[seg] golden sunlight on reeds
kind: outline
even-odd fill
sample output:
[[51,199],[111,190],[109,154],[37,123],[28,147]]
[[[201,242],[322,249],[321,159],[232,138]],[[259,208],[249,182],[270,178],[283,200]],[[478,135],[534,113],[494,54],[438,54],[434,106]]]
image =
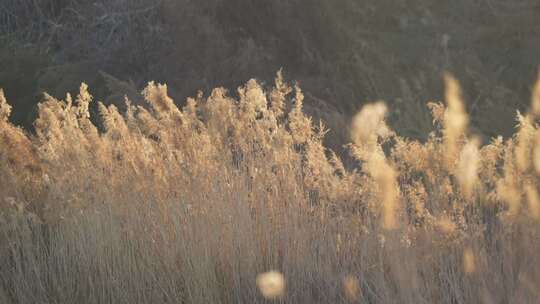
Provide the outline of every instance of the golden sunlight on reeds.
[[261,303],[270,300],[286,303],[476,303],[487,294],[515,303],[535,303],[539,295],[518,280],[523,277],[534,283],[540,282],[540,198],[540,132],[538,126],[538,83],[535,89],[530,113],[516,115],[516,135],[483,142],[468,130],[469,120],[460,87],[455,78],[446,74],[446,103],[430,103],[435,129],[424,142],[402,137],[385,122],[390,109],[383,102],[367,103],[351,121],[350,142],[343,151],[332,151],[324,145],[327,127],[304,113],[304,96],[300,87],[290,85],[279,71],[273,88],[267,89],[253,79],[238,89],[237,98],[221,87],[188,99],[182,108],[168,94],[168,86],[151,82],[141,94],[146,104],[135,105],[127,98],[123,107],[96,102],[84,83],[74,98],[69,94],[62,100],[46,94],[39,106],[33,134],[9,123],[11,107],[0,89],[0,296],[0,303]]
[[474,253],[472,249],[468,247],[466,247],[463,252],[463,269],[465,273],[469,275],[474,273],[476,270],[476,261]]
[[258,275],[256,281],[258,287],[261,293],[265,298],[270,299],[275,299],[283,296],[285,291],[285,280],[283,276],[280,272],[276,271],[272,271],[264,273]]
[[467,130],[467,127],[469,122],[467,114],[466,114],[462,97],[461,89],[457,80],[449,74],[445,74],[444,77],[446,87],[445,96],[447,107],[444,116],[444,125],[445,155],[448,169],[453,170],[457,156],[459,152],[461,144],[461,140]]
[[359,301],[359,300],[361,296],[361,290],[359,280],[355,276],[349,275],[343,279],[343,288],[346,296],[348,300],[353,302],[355,301]]

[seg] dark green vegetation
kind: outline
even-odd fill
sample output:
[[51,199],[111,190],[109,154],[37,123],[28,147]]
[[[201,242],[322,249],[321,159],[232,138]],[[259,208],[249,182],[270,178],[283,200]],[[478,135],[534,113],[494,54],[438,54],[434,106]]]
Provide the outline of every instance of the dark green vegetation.
[[[488,137],[501,134],[508,136],[513,132],[515,109],[525,110],[539,60],[540,5],[534,0],[447,1],[407,0],[346,0],[324,1],[287,0],[283,1],[223,0],[198,1],[188,0],[101,0],[97,1],[55,0],[4,0],[0,6],[0,33],[3,45],[0,54],[0,83],[10,100],[16,100],[14,119],[19,124],[28,125],[34,117],[36,96],[45,90],[57,96],[67,91],[76,91],[80,82],[84,80],[92,87],[97,98],[121,104],[123,93],[138,92],[150,79],[165,82],[175,89],[171,94],[179,104],[199,89],[208,90],[219,85],[233,90],[245,80],[253,77],[269,82],[279,68],[283,67],[289,78],[299,80],[307,94],[306,103],[317,109],[316,117],[335,111],[350,113],[367,101],[382,99],[392,105],[391,122],[402,135],[424,138],[431,126],[430,117],[424,106],[428,100],[442,100],[441,71],[450,70],[464,83],[468,108],[477,131]],[[329,121],[330,129],[344,129],[339,123]],[[113,76],[107,83],[100,70]]]

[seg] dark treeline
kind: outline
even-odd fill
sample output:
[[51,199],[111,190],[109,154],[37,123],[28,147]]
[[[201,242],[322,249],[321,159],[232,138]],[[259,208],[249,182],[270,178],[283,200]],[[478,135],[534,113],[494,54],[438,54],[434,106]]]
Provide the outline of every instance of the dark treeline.
[[401,134],[424,139],[431,127],[431,118],[424,104],[442,97],[441,71],[450,70],[462,81],[475,132],[488,138],[497,134],[512,135],[515,109],[525,110],[539,62],[540,42],[536,34],[540,32],[540,7],[535,0],[515,0],[433,2],[425,0],[291,0],[269,1],[239,0],[108,0],[88,1],[66,0],[59,1],[5,0],[0,5],[0,83],[15,108],[13,121],[28,128],[35,117],[35,106],[44,90],[61,98],[65,92],[77,90],[81,81],[88,82],[96,98],[109,103],[122,103],[124,93],[135,101],[139,100],[138,92],[150,79],[169,84],[172,96],[180,103],[201,89],[207,93],[213,87],[224,86],[232,91],[247,79],[256,78],[269,85],[278,69],[283,68],[288,79],[298,80],[306,92],[307,112],[318,118],[324,118],[330,127],[340,133],[344,126],[332,117],[347,117],[367,101],[383,99],[391,105],[390,121]]

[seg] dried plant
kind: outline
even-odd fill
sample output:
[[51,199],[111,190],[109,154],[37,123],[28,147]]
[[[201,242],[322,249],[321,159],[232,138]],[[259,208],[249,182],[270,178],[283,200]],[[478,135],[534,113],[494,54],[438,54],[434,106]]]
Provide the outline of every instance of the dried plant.
[[[539,205],[539,133],[533,105],[529,114],[518,116],[519,126],[513,139],[496,138],[484,146],[467,132],[468,119],[456,79],[446,75],[447,105],[431,103],[435,130],[424,143],[398,136],[386,125],[387,106],[381,102],[365,105],[352,121],[350,152],[358,164],[347,165],[323,144],[327,129],[324,124],[315,125],[303,109],[302,89],[290,86],[279,72],[273,89],[267,91],[254,79],[238,89],[238,100],[228,95],[224,88],[214,89],[208,97],[200,93],[180,108],[168,94],[167,86],[150,82],[142,94],[148,104],[135,106],[126,98],[126,111],[99,103],[99,126],[91,115],[93,98],[84,83],[75,99],[68,94],[63,101],[47,95],[39,106],[35,134],[29,134],[9,123],[10,107],[0,90],[0,301],[7,303],[55,302],[60,303],[145,303],[168,302],[197,303],[259,303],[271,298],[290,303],[362,301],[379,303],[402,302],[472,303],[489,295],[509,302],[532,303],[539,298],[533,286],[540,282]],[[268,269],[282,269],[283,273],[263,273]]]

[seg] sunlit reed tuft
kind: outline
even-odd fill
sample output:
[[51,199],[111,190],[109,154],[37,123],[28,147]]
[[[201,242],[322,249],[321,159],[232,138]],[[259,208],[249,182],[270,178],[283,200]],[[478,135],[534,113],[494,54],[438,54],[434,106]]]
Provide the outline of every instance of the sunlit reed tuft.
[[275,299],[279,298],[283,296],[285,292],[285,280],[283,276],[280,272],[276,271],[268,271],[270,272],[263,273],[258,275],[256,281],[258,287],[261,293],[265,298],[270,299]]

